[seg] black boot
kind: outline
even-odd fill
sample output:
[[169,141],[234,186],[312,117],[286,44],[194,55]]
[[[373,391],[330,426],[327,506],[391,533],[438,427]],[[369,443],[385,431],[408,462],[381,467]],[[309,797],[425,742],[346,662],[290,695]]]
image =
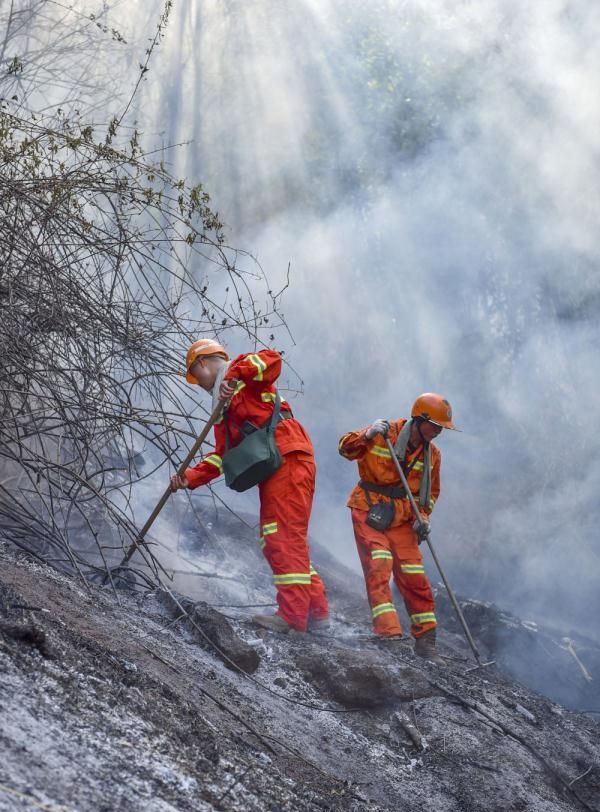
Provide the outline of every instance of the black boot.
[[422,658],[437,665],[442,665],[445,663],[438,653],[436,647],[436,629],[432,628],[419,637],[415,639],[414,652],[417,656]]

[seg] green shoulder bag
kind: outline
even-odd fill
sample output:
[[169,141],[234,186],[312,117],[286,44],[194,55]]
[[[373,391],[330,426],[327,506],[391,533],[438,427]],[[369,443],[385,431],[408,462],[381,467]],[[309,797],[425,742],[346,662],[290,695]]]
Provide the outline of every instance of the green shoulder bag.
[[222,459],[223,471],[227,487],[239,492],[243,492],[265,480],[282,465],[282,457],[275,440],[275,429],[279,421],[281,399],[277,392],[272,415],[268,422],[263,426],[254,430],[242,439],[240,443],[233,448],[229,448],[229,433],[227,427],[227,419],[225,415],[226,449]]

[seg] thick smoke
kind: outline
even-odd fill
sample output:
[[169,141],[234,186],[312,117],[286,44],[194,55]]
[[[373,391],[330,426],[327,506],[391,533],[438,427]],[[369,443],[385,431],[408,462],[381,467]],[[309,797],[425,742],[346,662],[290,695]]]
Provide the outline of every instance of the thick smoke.
[[[193,142],[178,154],[182,173],[203,180],[230,228],[231,242],[256,253],[278,290],[291,261],[291,286],[285,295],[286,313],[296,344],[286,355],[303,376],[305,394],[294,403],[315,441],[320,472],[312,533],[348,563],[356,560],[345,501],[357,472],[337,455],[337,437],[380,416],[404,416],[420,391],[442,391],[449,397],[463,434],[442,434],[443,494],[434,515],[434,541],[458,589],[496,602],[521,616],[560,623],[598,638],[600,556],[597,531],[600,442],[595,431],[600,415],[597,354],[600,310],[599,150],[600,7],[583,0],[549,0],[545,3],[390,0],[212,0],[175,6],[166,35],[138,101],[137,115],[147,134],[160,133],[164,143]],[[130,42],[150,35],[160,2],[143,5],[149,23],[140,35],[140,4],[114,11]]]

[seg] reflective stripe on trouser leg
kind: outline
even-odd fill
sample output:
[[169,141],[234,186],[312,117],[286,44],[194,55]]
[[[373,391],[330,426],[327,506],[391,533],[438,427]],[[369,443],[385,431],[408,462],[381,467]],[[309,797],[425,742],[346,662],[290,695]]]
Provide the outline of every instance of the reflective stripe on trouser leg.
[[433,612],[427,612],[425,613],[419,613],[411,615],[411,621],[416,624],[437,624],[435,613]]
[[388,544],[387,533],[370,528],[366,523],[367,511],[352,508],[353,527],[359,556],[363,570],[374,630],[377,635],[401,635],[402,630],[395,607],[393,603],[390,585],[393,563],[393,557]]
[[265,537],[276,533],[278,529],[278,525],[276,521],[272,522],[268,522],[260,526],[262,532],[259,538],[260,545],[263,552],[266,545],[266,539]]
[[275,585],[310,585],[311,579],[310,572],[304,573],[281,573],[273,576],[273,581]]
[[265,544],[263,552],[272,569],[277,593],[278,613],[291,625],[300,630],[306,630],[309,614],[318,617],[328,617],[328,607],[324,587],[319,576],[312,576],[307,538],[308,527],[314,490],[315,467],[312,455],[305,452],[292,452],[284,455],[281,467],[259,486],[261,506],[261,529]]
[[390,602],[379,604],[372,606],[371,611],[372,617],[375,618],[379,617],[384,614],[389,613],[396,613],[396,610],[394,604]]
[[[414,637],[418,637],[437,625],[435,614],[435,605],[432,590],[423,565],[422,557],[415,538],[414,550],[410,556],[405,552],[394,563],[394,578],[397,586],[404,600],[406,608],[411,620],[411,632]],[[404,532],[405,536],[414,535],[411,525]]]

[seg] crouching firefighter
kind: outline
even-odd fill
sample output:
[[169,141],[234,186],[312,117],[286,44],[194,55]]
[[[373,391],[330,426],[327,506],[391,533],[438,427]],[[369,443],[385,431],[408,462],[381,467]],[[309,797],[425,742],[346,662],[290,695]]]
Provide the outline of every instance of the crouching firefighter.
[[[307,534],[314,492],[316,471],[312,444],[303,426],[294,418],[290,406],[278,393],[274,383],[280,375],[282,364],[280,353],[271,349],[240,355],[232,361],[218,342],[202,338],[189,348],[186,359],[187,381],[213,394],[213,412],[220,400],[229,400],[214,429],[216,449],[199,463],[187,469],[183,476],[174,475],[171,479],[171,489],[187,488],[194,489],[207,483],[224,473],[229,487],[242,492],[257,483],[259,489],[261,540],[264,555],[272,570],[277,593],[278,611],[272,615],[257,615],[253,619],[259,626],[286,634],[292,628],[300,631],[326,627],[328,623],[328,604],[323,583],[310,561]],[[265,446],[269,449],[267,464],[263,458]],[[253,457],[261,461],[253,465]]]
[[[444,428],[455,429],[450,404],[440,394],[426,393],[416,398],[411,411],[411,418],[392,421],[378,419],[367,428],[345,434],[340,440],[338,452],[348,460],[357,460],[360,478],[347,503],[351,510],[354,533],[365,580],[375,634],[384,638],[401,638],[402,629],[392,598],[390,579],[392,575],[405,603],[411,622],[411,632],[415,639],[415,654],[438,663],[442,662],[436,650],[436,620],[433,593],[425,571],[419,545],[429,534],[429,517],[440,492],[440,473],[441,453],[432,441]],[[400,482],[396,468],[385,439],[390,440],[422,515],[422,524],[416,523],[407,495]]]

